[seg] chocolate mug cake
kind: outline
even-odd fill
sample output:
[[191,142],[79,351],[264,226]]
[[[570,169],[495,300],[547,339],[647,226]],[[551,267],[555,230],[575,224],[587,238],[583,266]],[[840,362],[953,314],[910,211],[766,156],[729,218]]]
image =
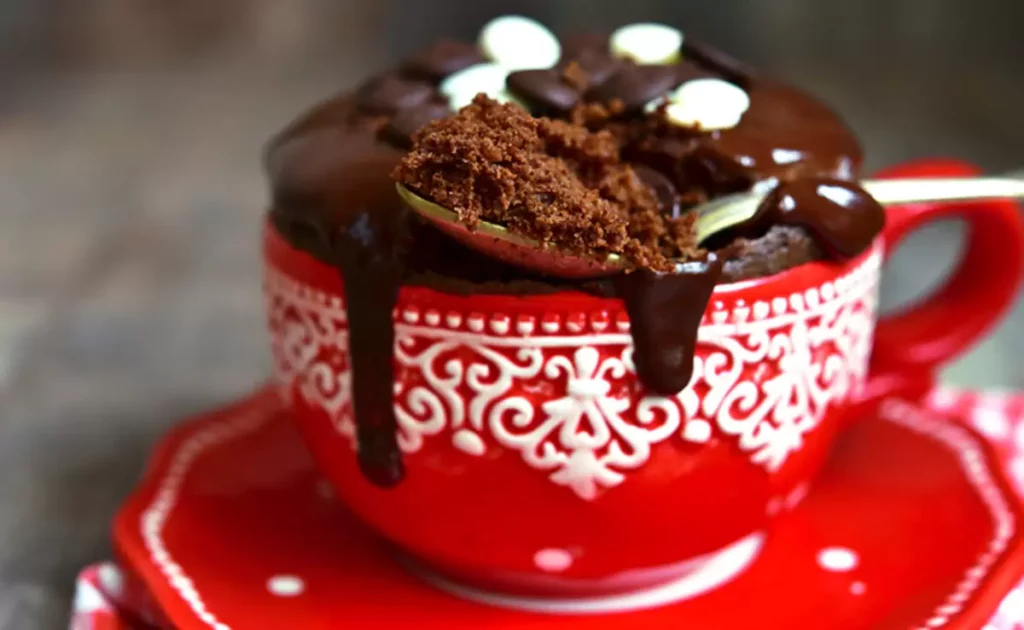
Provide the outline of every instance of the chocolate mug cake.
[[[674,395],[688,385],[698,325],[715,285],[763,277],[816,260],[855,257],[866,249],[884,225],[884,209],[855,183],[863,158],[856,138],[829,108],[811,97],[667,26],[636,24],[607,36],[589,35],[558,40],[537,24],[520,18],[498,18],[483,30],[479,44],[442,41],[301,116],[270,141],[264,158],[272,189],[271,222],[290,244],[337,268],[343,278],[348,320],[358,455],[361,469],[374,484],[390,487],[404,477],[393,409],[393,310],[401,286],[422,286],[449,293],[527,295],[574,291],[622,299],[630,319],[637,375],[644,388],[656,395]],[[565,252],[599,258],[615,252],[627,262],[621,273],[596,279],[566,279],[518,268],[468,248],[447,237],[407,208],[395,192],[396,181],[422,197],[455,211],[469,227],[486,220]],[[773,189],[754,218],[705,244],[696,242],[690,209],[703,201],[759,186]]]

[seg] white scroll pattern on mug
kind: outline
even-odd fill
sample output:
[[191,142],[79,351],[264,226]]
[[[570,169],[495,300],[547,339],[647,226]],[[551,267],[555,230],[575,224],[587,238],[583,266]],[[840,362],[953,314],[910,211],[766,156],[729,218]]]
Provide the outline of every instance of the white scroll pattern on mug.
[[[700,445],[715,436],[731,439],[757,464],[772,472],[779,469],[834,403],[846,399],[864,383],[871,346],[881,252],[877,249],[858,266],[834,281],[806,291],[751,304],[713,297],[712,307],[701,326],[691,385],[675,397],[640,397],[627,382],[635,371],[627,321],[610,322],[605,313],[578,313],[562,319],[513,318],[501,313],[445,313],[408,307],[396,314],[395,410],[401,450],[408,455],[421,449],[426,439],[445,439],[468,456],[482,456],[492,443],[518,452],[525,464],[547,473],[550,480],[589,500],[602,489],[615,487],[648,461],[653,446],[672,437]],[[342,299],[316,291],[272,268],[266,270],[265,285],[277,376],[287,393],[296,385],[300,396],[328,412],[337,430],[355,442],[346,318]]]

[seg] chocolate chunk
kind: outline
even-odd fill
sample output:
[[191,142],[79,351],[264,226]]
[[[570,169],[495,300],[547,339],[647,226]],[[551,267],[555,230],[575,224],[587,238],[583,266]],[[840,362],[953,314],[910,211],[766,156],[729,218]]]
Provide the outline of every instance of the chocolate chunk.
[[746,89],[750,81],[754,76],[754,70],[744,63],[709,45],[688,38],[683,45],[683,57],[699,66],[709,70],[724,78]]
[[632,168],[640,180],[651,188],[659,202],[659,209],[662,215],[672,218],[679,217],[680,210],[676,188],[667,177],[655,170],[641,165],[636,165]]
[[589,76],[589,87],[593,88],[606,82],[615,72],[623,67],[623,61],[612,56],[607,51],[585,51],[578,56],[574,60]]
[[560,76],[562,81],[578,92],[582,93],[590,86],[590,76],[576,61],[572,61],[560,69]]
[[525,101],[535,113],[543,114],[567,112],[573,108],[579,100],[581,94],[564,80],[561,72],[553,69],[547,70],[524,70],[511,73],[507,78],[506,83],[511,92]]
[[381,139],[399,148],[406,149],[412,147],[412,136],[420,129],[433,120],[445,118],[453,113],[449,105],[439,101],[431,101],[417,106],[399,111],[388,123],[381,132]]
[[605,34],[586,34],[566,37],[562,42],[562,57],[558,67],[566,68],[573,61],[589,75],[588,85],[591,89],[605,82],[612,74],[623,66],[623,62],[611,54],[609,47],[609,36]]
[[562,62],[567,62],[573,60],[579,60],[582,55],[594,53],[598,53],[610,55],[609,48],[609,35],[606,33],[591,33],[587,34],[576,34],[565,37],[561,39],[562,57]]
[[470,66],[484,62],[484,58],[477,45],[447,40],[443,40],[436,43],[432,46],[409,57],[402,62],[402,70],[412,75],[424,78],[437,82],[452,74]]
[[647,102],[664,95],[677,85],[676,72],[672,66],[654,65],[639,65],[629,64],[617,71],[604,83],[588,91],[586,99],[604,102],[609,102],[615,99],[621,100],[627,112],[635,112],[641,110]]
[[684,60],[674,66],[676,72],[678,84],[681,84],[692,80],[710,78],[723,79],[722,75],[710,69],[702,67],[691,61]]
[[392,114],[400,110],[416,106],[426,101],[437,94],[436,88],[429,83],[421,81],[405,79],[392,75],[384,75],[370,80],[356,91],[355,96],[358,107],[365,112],[381,114]]

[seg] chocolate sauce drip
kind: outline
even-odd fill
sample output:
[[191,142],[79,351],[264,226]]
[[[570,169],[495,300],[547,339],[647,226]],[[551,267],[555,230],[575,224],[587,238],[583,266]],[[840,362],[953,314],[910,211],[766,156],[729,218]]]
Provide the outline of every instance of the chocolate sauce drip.
[[397,444],[396,423],[393,410],[393,357],[394,335],[392,317],[397,295],[406,275],[410,235],[410,215],[394,193],[389,174],[400,154],[375,140],[365,130],[349,131],[334,127],[321,128],[302,126],[303,132],[295,135],[286,132],[269,147],[266,163],[273,185],[273,220],[287,239],[337,267],[342,278],[349,328],[349,359],[351,363],[354,414],[356,419],[359,464],[369,480],[381,486],[391,486],[400,481],[404,473]]
[[707,261],[683,263],[676,273],[662,274],[641,270],[618,276],[612,280],[616,293],[623,301],[630,320],[636,370],[641,382],[649,389],[658,394],[668,396],[676,394],[687,386],[692,376],[693,359],[698,329],[707,304],[721,274],[722,261],[711,253]]
[[407,235],[407,212],[386,213],[363,211],[354,215],[350,224],[339,234],[334,250],[342,277],[350,333],[348,339],[350,358],[352,365],[352,386],[359,464],[366,477],[377,485],[387,487],[397,484],[405,474],[397,444],[397,425],[393,408],[393,364],[394,328],[391,316],[404,275],[402,252]]
[[774,224],[798,225],[807,228],[834,258],[853,257],[865,250],[884,226],[885,218],[884,208],[860,186],[853,182],[827,178],[803,178],[792,181],[781,183],[767,196],[750,222],[754,228],[765,231]]

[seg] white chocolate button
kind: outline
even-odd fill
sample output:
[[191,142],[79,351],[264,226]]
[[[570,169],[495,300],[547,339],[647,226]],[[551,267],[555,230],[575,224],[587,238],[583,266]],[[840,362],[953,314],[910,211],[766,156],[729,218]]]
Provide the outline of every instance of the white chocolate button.
[[746,92],[737,86],[719,79],[697,79],[684,84],[670,95],[670,104],[665,111],[666,118],[671,122],[680,126],[695,127],[705,131],[729,129],[737,125],[750,105],[750,99]]
[[631,59],[640,64],[669,64],[678,62],[683,41],[683,32],[666,25],[653,23],[636,23],[619,28],[611,35],[610,42],[611,52],[618,57]]
[[450,76],[441,83],[440,88],[441,93],[448,97],[451,107],[456,111],[471,103],[478,93],[483,93],[500,102],[517,102],[506,89],[507,68],[493,63],[485,63],[471,66]]
[[510,71],[529,69],[545,69],[554,66],[560,58],[561,48],[558,40],[553,33],[537,21],[521,16],[504,16],[492,20],[482,29],[479,39],[479,45],[484,55],[492,61],[503,66]]

